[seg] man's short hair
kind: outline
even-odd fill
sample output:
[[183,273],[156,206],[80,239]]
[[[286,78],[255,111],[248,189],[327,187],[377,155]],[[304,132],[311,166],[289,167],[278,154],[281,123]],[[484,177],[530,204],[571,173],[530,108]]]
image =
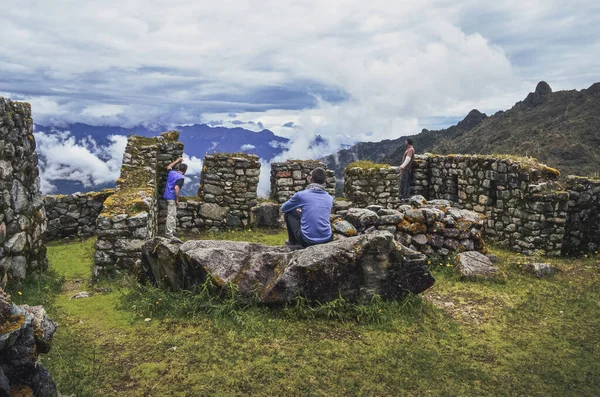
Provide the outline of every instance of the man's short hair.
[[318,168],[314,169],[311,173],[311,178],[313,183],[321,184],[325,184],[327,175],[326,176],[326,171],[322,168]]
[[413,145],[413,141],[412,138],[407,138],[406,141],[409,145]]
[[185,174],[188,168],[188,165],[183,163],[181,163],[176,166],[176,170],[182,172],[182,174]]

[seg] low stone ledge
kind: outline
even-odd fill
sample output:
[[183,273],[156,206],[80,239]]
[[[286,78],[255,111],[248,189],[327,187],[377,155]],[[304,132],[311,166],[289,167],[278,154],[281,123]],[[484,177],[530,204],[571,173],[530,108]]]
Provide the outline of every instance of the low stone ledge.
[[390,232],[379,232],[296,250],[281,246],[275,247],[252,243],[224,241],[189,241],[181,245],[173,244],[168,239],[158,238],[149,241],[144,245],[142,264],[149,277],[158,283],[174,289],[188,289],[205,281],[210,276],[221,288],[232,282],[236,285],[243,298],[250,299],[256,294],[259,301],[265,303],[278,303],[290,301],[300,295],[312,301],[328,302],[340,297],[353,301],[367,299],[377,294],[385,298],[399,298],[408,292],[420,293],[432,286],[435,281],[428,270],[426,257],[397,243]]

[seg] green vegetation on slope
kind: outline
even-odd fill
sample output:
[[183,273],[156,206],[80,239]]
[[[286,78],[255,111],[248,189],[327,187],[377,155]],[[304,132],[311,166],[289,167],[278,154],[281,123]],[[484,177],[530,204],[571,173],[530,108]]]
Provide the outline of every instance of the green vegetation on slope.
[[[549,86],[542,82],[522,101],[518,102],[510,109],[488,116],[474,109],[460,122],[448,128],[436,131],[424,129],[418,134],[412,136],[417,154],[427,153],[448,154],[452,153],[493,155],[495,153],[503,153],[535,159],[559,170],[563,176],[573,175],[598,176],[598,166],[600,159],[600,83],[596,83],[586,89],[552,92]],[[361,142],[349,148],[340,151],[323,159],[329,169],[335,169],[338,178],[343,177],[343,171],[347,164],[357,160],[368,160],[396,165],[401,163],[405,149],[404,145],[405,137],[377,142]],[[415,132],[404,131],[411,134]]]
[[[304,315],[291,309],[250,307],[243,311],[242,320],[201,311],[186,319],[185,313],[175,311],[178,301],[187,302],[191,297],[144,287],[137,287],[122,281],[113,282],[113,292],[97,293],[89,299],[68,300],[77,291],[91,288],[72,279],[91,268],[90,252],[95,240],[50,245],[48,252],[53,273],[36,285],[23,285],[21,295],[11,292],[18,303],[36,303],[41,291],[52,297],[44,300],[50,314],[60,325],[50,353],[42,358],[57,382],[60,392],[85,396],[307,395],[337,396],[342,395],[526,395],[595,396],[600,387],[600,263],[599,257],[574,260],[548,260],[561,268],[562,272],[551,278],[539,280],[522,272],[519,263],[525,259],[507,251],[493,250],[500,258],[499,266],[509,275],[503,282],[484,282],[462,281],[453,274],[451,263],[432,265],[438,283],[422,297],[415,297],[406,304],[391,302],[375,302],[380,321],[345,321],[348,317],[328,319],[324,316]],[[147,304],[172,305],[161,311],[149,311]],[[62,291],[58,290],[60,271],[68,277]],[[340,312],[339,307],[329,307],[332,313]],[[243,232],[246,240],[255,234]]]

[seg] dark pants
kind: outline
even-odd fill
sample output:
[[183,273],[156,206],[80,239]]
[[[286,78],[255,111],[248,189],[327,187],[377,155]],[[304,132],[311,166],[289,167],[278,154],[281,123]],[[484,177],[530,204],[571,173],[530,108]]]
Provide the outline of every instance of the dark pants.
[[408,199],[410,196],[410,188],[412,176],[412,174],[411,170],[404,169],[402,172],[400,187],[400,198],[403,199]]
[[[283,214],[286,223],[288,234],[288,239],[291,244],[297,245],[301,245],[305,248],[317,244],[307,241],[303,236],[301,230],[301,213],[295,210]],[[333,240],[333,234],[331,239],[326,242],[329,242]]]
[[284,219],[287,227],[288,235],[289,244],[300,245],[306,248],[309,244],[305,240],[301,232],[301,215],[298,211],[294,210],[289,212],[284,213]]

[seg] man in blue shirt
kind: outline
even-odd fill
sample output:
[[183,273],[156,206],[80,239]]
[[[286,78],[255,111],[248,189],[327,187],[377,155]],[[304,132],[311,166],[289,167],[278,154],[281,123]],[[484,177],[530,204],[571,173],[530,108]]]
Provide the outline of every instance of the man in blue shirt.
[[166,238],[174,238],[174,235],[176,227],[177,206],[180,190],[183,186],[184,180],[184,175],[187,170],[187,164],[181,163],[183,159],[181,157],[168,165],[167,168],[168,172],[166,185],[163,197],[167,202],[167,215],[165,233]]
[[320,168],[313,170],[309,179],[310,184],[303,190],[296,193],[287,201],[281,207],[287,227],[288,233],[288,240],[285,244],[292,245],[302,245],[303,247],[330,242],[333,238],[330,220],[330,215],[333,204],[333,197],[326,192],[324,188],[326,180],[326,173],[324,169]]

